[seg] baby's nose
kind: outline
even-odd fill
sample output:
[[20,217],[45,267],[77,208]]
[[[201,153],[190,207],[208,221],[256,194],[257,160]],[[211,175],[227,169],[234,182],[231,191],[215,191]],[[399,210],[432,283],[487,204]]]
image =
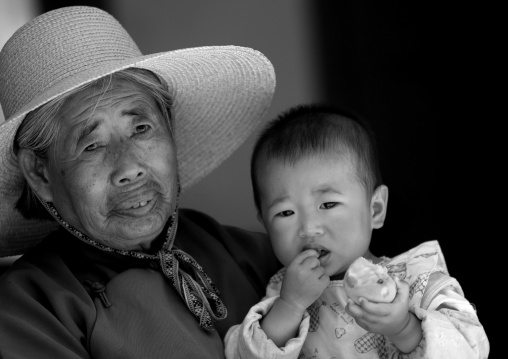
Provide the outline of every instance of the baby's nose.
[[299,236],[302,237],[313,237],[322,235],[324,233],[324,229],[317,216],[306,216],[302,221],[299,230]]
[[314,237],[322,235],[324,232],[322,228],[318,227],[315,227],[311,228],[301,228],[299,232],[299,236],[302,237]]

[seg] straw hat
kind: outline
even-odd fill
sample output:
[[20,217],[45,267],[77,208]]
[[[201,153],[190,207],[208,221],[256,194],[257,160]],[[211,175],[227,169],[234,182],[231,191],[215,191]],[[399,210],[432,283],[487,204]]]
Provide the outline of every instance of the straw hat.
[[26,114],[69,90],[107,75],[131,67],[147,69],[163,77],[168,83],[174,102],[175,128],[181,186],[185,190],[208,174],[237,149],[254,130],[267,111],[275,88],[275,75],[271,63],[261,53],[250,48],[227,46],[189,48],[143,56],[127,32],[111,15],[97,8],[79,6],[63,8],[45,13],[20,28],[4,46],[0,54],[0,100],[6,120],[0,127],[0,256],[21,254],[56,228],[54,223],[24,219],[15,209],[24,181],[12,149],[13,139],[17,129]]

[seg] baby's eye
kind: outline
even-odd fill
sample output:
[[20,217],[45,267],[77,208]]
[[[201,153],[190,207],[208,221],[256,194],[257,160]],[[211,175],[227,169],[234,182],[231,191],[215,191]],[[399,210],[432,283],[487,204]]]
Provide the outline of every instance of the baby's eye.
[[294,212],[290,210],[286,210],[281,212],[280,212],[276,214],[276,216],[281,217],[286,217],[291,216]]
[[327,203],[323,203],[320,207],[320,209],[330,209],[336,206],[337,204],[338,206],[338,202],[325,202]]
[[85,147],[84,151],[87,151],[88,152],[96,150],[98,148],[98,144],[96,143],[92,143],[94,144],[91,144]]

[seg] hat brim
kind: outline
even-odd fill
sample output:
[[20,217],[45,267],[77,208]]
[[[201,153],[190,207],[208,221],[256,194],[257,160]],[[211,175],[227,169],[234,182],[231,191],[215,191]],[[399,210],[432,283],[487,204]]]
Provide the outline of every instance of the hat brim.
[[55,84],[32,100],[11,116],[0,127],[0,190],[3,201],[0,205],[0,256],[6,256],[20,254],[54,230],[55,223],[26,220],[13,208],[21,193],[24,180],[12,150],[13,138],[21,122],[28,113],[61,95],[84,84],[92,82],[109,74],[133,67],[146,69],[154,72],[166,80],[174,102],[173,109],[180,181],[183,191],[199,181],[229,157],[254,131],[267,112],[275,89],[275,73],[269,60],[262,53],[249,48],[233,46],[210,46],[184,49],[137,57],[103,64],[97,68],[74,74]]

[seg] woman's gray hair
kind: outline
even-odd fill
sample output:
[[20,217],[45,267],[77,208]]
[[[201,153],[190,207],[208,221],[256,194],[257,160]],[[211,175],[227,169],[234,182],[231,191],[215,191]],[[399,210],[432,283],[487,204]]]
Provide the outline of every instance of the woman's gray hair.
[[[18,129],[13,144],[14,154],[18,154],[20,149],[31,149],[37,157],[44,161],[48,160],[50,147],[58,141],[61,123],[58,119],[58,112],[71,96],[89,87],[100,86],[107,92],[113,80],[123,80],[138,84],[153,98],[166,121],[170,132],[174,138],[172,107],[172,99],[166,82],[159,76],[148,70],[137,68],[128,68],[79,87],[60,96],[27,114]],[[53,220],[53,218],[42,205],[26,180],[23,191],[16,205],[16,209],[27,219],[38,219]]]

